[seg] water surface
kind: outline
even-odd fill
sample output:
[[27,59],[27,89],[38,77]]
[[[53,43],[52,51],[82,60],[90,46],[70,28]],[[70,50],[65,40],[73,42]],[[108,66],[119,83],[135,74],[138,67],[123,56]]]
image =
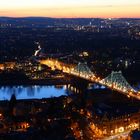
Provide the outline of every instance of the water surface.
[[63,86],[59,88],[58,88],[54,86],[38,86],[34,85],[36,86],[0,86],[0,100],[10,100],[12,94],[15,94],[17,99],[40,99],[44,98],[57,97],[64,95],[66,95],[66,91],[65,86]]

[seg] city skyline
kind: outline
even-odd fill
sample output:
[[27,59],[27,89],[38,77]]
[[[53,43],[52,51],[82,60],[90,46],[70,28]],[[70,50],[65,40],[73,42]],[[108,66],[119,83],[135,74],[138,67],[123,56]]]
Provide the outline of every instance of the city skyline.
[[96,17],[101,18],[110,18],[108,17],[115,18],[139,18],[140,16],[140,1],[138,0],[132,0],[134,1],[128,0],[121,0],[115,1],[109,0],[103,1],[105,0],[81,0],[77,1],[71,0],[72,1],[64,0],[52,0],[54,1],[46,0],[39,0],[41,1],[33,0],[12,0],[12,3],[11,0],[0,0],[0,16],[17,17],[39,16],[43,17],[47,17],[66,18],[78,18],[82,17],[89,18],[87,17],[92,18]]

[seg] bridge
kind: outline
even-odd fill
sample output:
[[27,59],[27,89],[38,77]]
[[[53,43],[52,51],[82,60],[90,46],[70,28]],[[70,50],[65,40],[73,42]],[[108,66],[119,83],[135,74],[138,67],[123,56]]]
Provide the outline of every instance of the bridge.
[[65,73],[76,76],[89,81],[92,82],[99,83],[97,84],[103,85],[109,88],[125,95],[128,97],[133,97],[139,100],[140,100],[140,92],[137,91],[131,87],[131,86],[123,76],[121,71],[116,72],[112,71],[113,72],[106,77],[107,78],[102,79],[99,77],[95,76],[95,75],[90,69],[87,65],[87,63],[78,63],[78,65],[77,66],[66,64],[62,62],[60,62],[54,59],[47,59],[45,60],[41,60],[39,61],[41,65],[42,64],[47,65],[49,67],[53,70],[60,70]]

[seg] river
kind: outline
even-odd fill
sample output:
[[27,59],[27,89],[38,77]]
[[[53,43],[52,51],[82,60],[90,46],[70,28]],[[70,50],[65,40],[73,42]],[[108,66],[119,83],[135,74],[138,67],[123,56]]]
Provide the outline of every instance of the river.
[[39,86],[36,85],[32,86],[0,86],[0,100],[10,100],[12,94],[15,94],[17,99],[38,99],[54,97],[58,97],[63,95],[67,95],[67,88],[66,90],[65,86]]

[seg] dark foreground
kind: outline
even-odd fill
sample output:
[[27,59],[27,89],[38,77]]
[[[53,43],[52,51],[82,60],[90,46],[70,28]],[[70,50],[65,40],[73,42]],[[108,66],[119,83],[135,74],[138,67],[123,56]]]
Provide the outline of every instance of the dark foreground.
[[[33,139],[42,140],[85,140],[102,139],[111,135],[110,130],[119,127],[120,123],[122,126],[129,125],[135,120],[133,118],[140,118],[140,111],[139,113],[140,106],[140,102],[134,99],[129,99],[122,95],[113,91],[111,92],[107,89],[103,90],[96,90],[87,92],[85,91],[86,94],[78,94],[67,96],[62,96],[58,98],[54,98],[37,100],[16,100],[15,95],[12,96],[10,101],[0,101],[0,139],[5,140],[35,140]],[[100,129],[100,127],[105,128],[106,126],[108,130],[107,133],[102,133],[104,130]],[[97,133],[93,127],[93,124],[96,124],[98,127],[98,133]],[[124,122],[124,118],[130,119],[130,121]],[[134,128],[129,130],[134,130],[138,127]],[[114,122],[111,125],[110,122]],[[135,119],[136,121],[137,124],[137,119]],[[100,132],[101,134],[97,135]],[[116,123],[116,119],[118,123]],[[110,125],[112,126],[110,129]]]

